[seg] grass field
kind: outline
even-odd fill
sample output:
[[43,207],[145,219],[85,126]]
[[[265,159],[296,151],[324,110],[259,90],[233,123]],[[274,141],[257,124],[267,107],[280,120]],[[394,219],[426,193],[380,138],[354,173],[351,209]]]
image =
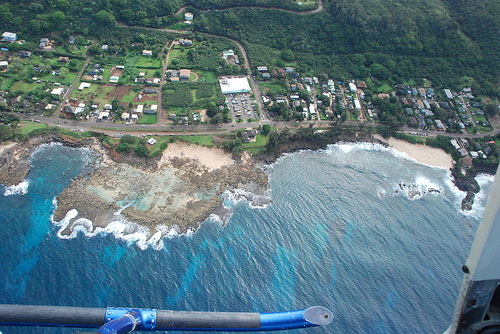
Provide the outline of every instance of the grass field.
[[156,124],[157,122],[157,116],[156,114],[152,115],[148,114],[144,114],[143,117],[137,120],[137,124]]
[[24,81],[17,81],[12,85],[11,90],[13,92],[20,92],[25,93],[36,89],[37,88],[42,86],[44,84],[34,83],[36,82],[30,83],[28,83]]
[[14,82],[14,80],[13,78],[9,78],[1,77],[0,82],[0,90],[10,90],[10,89]]
[[92,83],[90,87],[86,88],[82,91],[80,91],[77,89],[72,92],[71,97],[78,100],[83,100],[97,102],[102,104],[111,103],[113,99],[113,94],[111,93],[115,90],[115,86],[110,86],[99,84]]
[[179,139],[193,144],[211,147],[213,146],[212,136],[210,135],[196,135],[192,136],[178,136]]
[[217,81],[217,76],[215,72],[210,71],[196,70],[196,72],[199,76],[199,82],[203,82],[216,83]]
[[189,30],[190,28],[191,27],[187,25],[183,22],[180,22],[176,23],[167,27],[168,29],[177,30]]
[[374,90],[376,94],[377,93],[390,93],[392,91],[392,87],[388,84],[386,83],[384,83],[381,85],[376,86]]
[[161,67],[161,59],[153,56],[154,57],[146,57],[139,54],[135,55],[127,55],[126,60],[127,65],[131,67],[144,68],[156,69]]
[[96,93],[99,87],[99,85],[97,84],[90,84],[92,85],[88,88],[85,88],[81,91],[77,89],[73,90],[71,97],[77,99],[83,99],[87,97]]
[[28,134],[37,129],[47,128],[47,125],[42,123],[28,122],[23,122],[25,121],[21,122],[20,121],[21,130],[21,134],[24,136],[28,135]]
[[268,137],[266,136],[267,135],[257,134],[255,142],[243,143],[242,146],[246,149],[258,149],[265,148],[267,144],[268,140]]
[[286,82],[284,81],[277,81],[273,82],[267,82],[263,83],[263,82],[259,83],[259,89],[265,93],[267,94],[269,93],[274,95],[277,94],[285,94],[287,93],[287,89]]

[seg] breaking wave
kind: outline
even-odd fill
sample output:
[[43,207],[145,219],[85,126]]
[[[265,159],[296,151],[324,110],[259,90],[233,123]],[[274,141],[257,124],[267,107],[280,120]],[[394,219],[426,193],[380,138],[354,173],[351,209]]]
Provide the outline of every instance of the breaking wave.
[[[164,225],[156,226],[157,230],[154,234],[146,227],[137,224],[128,220],[120,214],[124,207],[115,212],[115,220],[107,223],[105,227],[99,226],[94,227],[92,220],[84,218],[78,218],[78,211],[74,209],[69,210],[61,221],[55,221],[53,214],[50,219],[54,225],[58,227],[57,236],[61,239],[75,239],[80,232],[87,237],[93,237],[99,234],[111,234],[117,239],[125,241],[129,245],[135,244],[140,250],[145,250],[150,247],[156,250],[161,250],[165,246],[162,239],[166,238],[170,239],[183,236],[188,237],[192,237],[195,232],[192,228],[181,234],[178,226],[168,227]],[[55,207],[58,203],[54,200]]]
[[30,181],[26,180],[17,185],[6,187],[4,191],[4,196],[19,195],[24,195],[27,193],[28,193],[29,182]]

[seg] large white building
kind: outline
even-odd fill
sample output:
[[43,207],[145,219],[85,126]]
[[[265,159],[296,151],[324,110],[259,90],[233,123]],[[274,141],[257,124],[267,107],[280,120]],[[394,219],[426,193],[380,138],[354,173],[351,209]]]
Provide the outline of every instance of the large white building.
[[221,90],[223,94],[244,93],[250,93],[251,89],[248,81],[246,77],[221,77],[219,80]]

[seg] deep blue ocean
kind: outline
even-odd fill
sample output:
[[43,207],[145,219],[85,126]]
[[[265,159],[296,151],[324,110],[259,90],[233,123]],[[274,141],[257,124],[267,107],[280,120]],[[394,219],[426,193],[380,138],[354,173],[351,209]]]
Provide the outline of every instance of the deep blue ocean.
[[[2,266],[0,273],[0,303],[38,304],[99,307],[112,306],[129,306],[179,310],[272,312],[321,305],[332,309],[335,319],[328,327],[294,331],[301,333],[444,333],[450,321],[462,276],[461,266],[466,260],[493,177],[479,177],[483,188],[471,215],[459,213],[460,193],[452,187],[447,171],[419,164],[392,151],[368,144],[331,145],[326,151],[292,153],[285,156],[268,168],[273,204],[266,208],[253,208],[247,202],[226,200],[226,205],[232,206],[233,214],[224,226],[216,219],[208,219],[194,235],[165,239],[162,250],[141,250],[134,242],[121,240],[108,233],[87,238],[83,233],[70,240],[57,238],[58,227],[50,221],[56,197],[79,173],[85,172],[90,151],[52,145],[39,149],[33,156],[27,193],[4,196],[5,188],[0,185],[0,254]],[[3,333],[69,333],[75,330],[0,327]],[[421,198],[410,200],[398,183],[413,185],[425,192]],[[429,187],[440,190],[440,194],[426,192]]]

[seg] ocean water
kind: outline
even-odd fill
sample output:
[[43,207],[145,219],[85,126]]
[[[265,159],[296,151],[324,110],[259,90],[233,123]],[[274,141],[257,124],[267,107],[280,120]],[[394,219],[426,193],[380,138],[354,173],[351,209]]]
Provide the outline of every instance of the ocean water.
[[[328,327],[294,331],[300,333],[443,333],[450,321],[462,276],[460,268],[466,259],[493,180],[491,176],[478,176],[482,190],[471,213],[465,215],[458,210],[462,194],[453,187],[447,171],[419,164],[394,151],[369,144],[339,144],[322,151],[289,153],[267,169],[270,176],[273,204],[265,208],[256,208],[236,196],[226,195],[225,205],[231,208],[232,214],[224,226],[215,215],[208,219],[197,232],[163,239],[160,247],[151,247],[144,237],[123,238],[119,225],[110,233],[103,232],[90,237],[79,231],[73,239],[58,238],[59,227],[50,221],[56,197],[79,173],[85,173],[92,158],[89,151],[54,145],[42,147],[32,157],[32,167],[25,184],[15,188],[0,188],[0,255],[2,259],[0,274],[0,303],[38,304],[98,307],[113,306],[129,306],[179,310],[272,312],[321,305],[332,309],[335,319]],[[69,333],[75,330],[1,327],[3,333]]]

